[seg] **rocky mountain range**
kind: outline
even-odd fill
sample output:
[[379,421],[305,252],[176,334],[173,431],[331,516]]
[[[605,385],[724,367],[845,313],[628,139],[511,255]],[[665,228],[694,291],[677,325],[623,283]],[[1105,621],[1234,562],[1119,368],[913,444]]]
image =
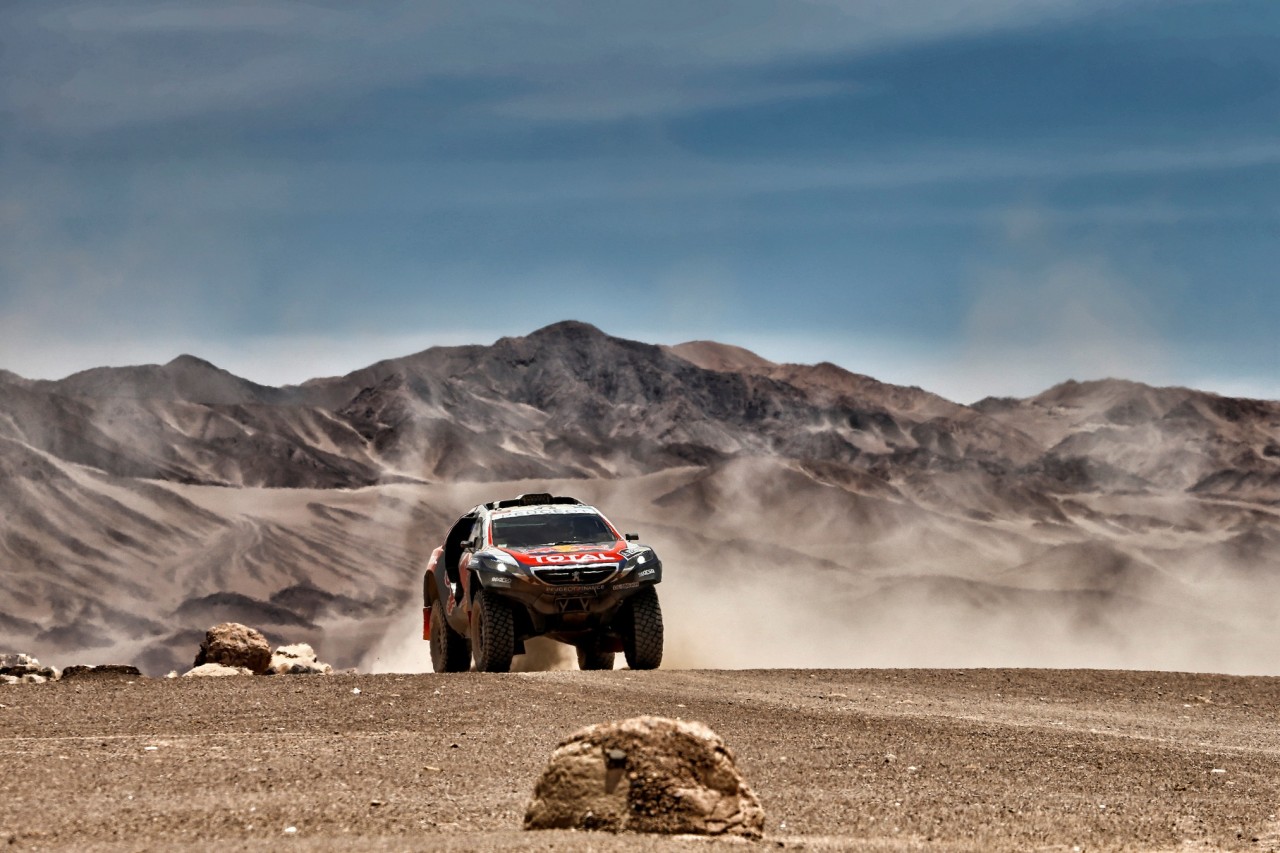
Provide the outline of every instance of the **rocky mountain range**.
[[830,364],[780,365],[730,345],[702,341],[666,347],[615,338],[583,323],[565,322],[487,346],[441,347],[283,389],[258,385],[189,355],[162,365],[92,369],[55,382],[0,375],[0,647],[65,662],[136,662],[152,672],[183,664],[209,623],[231,617],[284,639],[310,642],[336,665],[425,667],[427,656],[412,627],[422,564],[449,522],[475,502],[524,491],[554,490],[594,501],[620,524],[641,529],[670,566],[663,590],[675,663],[687,665],[1097,665],[1280,672],[1280,629],[1265,603],[1280,584],[1280,403],[1116,380],[1064,383],[1028,399],[987,399],[967,407],[922,390],[885,384]]

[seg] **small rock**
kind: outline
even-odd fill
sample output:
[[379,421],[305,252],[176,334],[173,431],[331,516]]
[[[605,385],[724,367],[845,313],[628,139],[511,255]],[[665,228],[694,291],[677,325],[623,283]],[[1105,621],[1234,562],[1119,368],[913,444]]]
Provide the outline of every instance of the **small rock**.
[[69,666],[64,670],[62,676],[64,680],[90,677],[95,678],[136,678],[141,677],[141,672],[135,665],[107,664],[94,666],[77,665]]
[[192,666],[197,667],[209,663],[221,664],[232,667],[244,667],[257,674],[267,673],[272,659],[271,648],[266,639],[260,632],[239,623],[223,623],[209,629]]
[[655,717],[642,717],[587,727],[571,735],[556,748],[536,787],[525,817],[525,829],[575,829],[707,835],[731,835],[757,839],[763,832],[764,814],[758,800],[738,771],[731,751],[717,734],[701,723]]
[[278,647],[270,660],[269,672],[275,674],[332,674],[332,665],[318,661],[315,651],[309,644],[301,643]]
[[244,667],[235,667],[214,663],[207,663],[195,667],[185,673],[182,677],[219,677],[245,675],[254,675],[253,671]]
[[[22,653],[0,654],[0,677],[7,676],[13,677],[12,679],[6,678],[5,683],[39,683],[58,680],[61,676],[60,671],[54,667],[42,666],[34,656]],[[24,677],[30,675],[40,676],[41,681],[36,681]]]

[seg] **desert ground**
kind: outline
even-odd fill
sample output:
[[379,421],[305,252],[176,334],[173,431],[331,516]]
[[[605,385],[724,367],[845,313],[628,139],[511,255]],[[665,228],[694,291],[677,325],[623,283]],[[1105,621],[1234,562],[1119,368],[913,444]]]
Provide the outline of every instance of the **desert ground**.
[[270,849],[623,850],[735,848],[748,843],[575,832],[524,832],[520,824],[534,784],[555,743],[583,725],[645,713],[703,721],[726,738],[767,813],[765,848],[822,850],[1280,850],[1280,734],[1275,725],[1280,678],[1076,670],[884,670],[724,670],[352,675],[210,679],[83,678],[0,689],[0,843],[14,850]]

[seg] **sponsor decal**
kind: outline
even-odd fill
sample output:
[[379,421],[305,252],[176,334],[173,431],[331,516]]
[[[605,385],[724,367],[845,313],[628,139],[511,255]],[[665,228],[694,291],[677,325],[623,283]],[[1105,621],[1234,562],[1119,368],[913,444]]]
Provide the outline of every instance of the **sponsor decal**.
[[502,585],[509,586],[512,582],[512,578],[504,575],[496,575],[488,578],[489,585]]
[[589,552],[587,553],[567,553],[535,554],[523,555],[525,559],[539,565],[576,565],[618,561],[617,555],[609,553]]
[[650,568],[644,570],[639,573],[638,577],[644,577],[653,575],[657,572],[654,568]]
[[620,552],[620,556],[624,559],[627,559],[638,554],[647,553],[649,549],[644,547],[630,547]]
[[563,544],[561,545],[550,545],[524,549],[514,549],[512,551],[521,552],[525,555],[542,555],[562,553],[574,553],[584,551],[584,546],[579,544]]
[[631,582],[627,583],[613,585],[610,589],[615,590],[624,590],[635,589],[640,586],[639,582]]

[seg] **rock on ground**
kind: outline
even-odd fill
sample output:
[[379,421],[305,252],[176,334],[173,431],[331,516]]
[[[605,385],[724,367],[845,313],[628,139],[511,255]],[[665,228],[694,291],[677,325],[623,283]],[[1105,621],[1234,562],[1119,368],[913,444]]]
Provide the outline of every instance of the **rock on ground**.
[[80,678],[138,678],[142,677],[140,670],[134,665],[107,664],[94,666],[82,665],[72,665],[65,668],[62,673],[62,680],[72,680]]
[[6,653],[0,655],[0,683],[41,683],[58,680],[62,675],[56,667],[42,666],[36,658],[30,655],[21,653]]
[[238,623],[223,623],[209,629],[193,664],[195,668],[211,663],[232,667],[245,667],[258,675],[268,672],[272,658],[271,647],[261,632]]
[[51,679],[35,673],[26,673],[21,675],[0,674],[0,683],[8,684],[31,683],[45,683]]
[[315,651],[308,643],[298,643],[277,648],[270,662],[269,672],[276,674],[332,674],[332,665],[318,661]]
[[206,663],[197,666],[184,673],[183,677],[214,677],[248,675],[254,675],[253,671],[245,667],[235,667],[214,663]]
[[701,723],[646,716],[583,728],[558,745],[539,780],[525,818],[525,829],[587,829],[675,834],[736,835],[757,839],[763,832],[764,814],[757,798],[737,769],[732,752],[716,733]]

